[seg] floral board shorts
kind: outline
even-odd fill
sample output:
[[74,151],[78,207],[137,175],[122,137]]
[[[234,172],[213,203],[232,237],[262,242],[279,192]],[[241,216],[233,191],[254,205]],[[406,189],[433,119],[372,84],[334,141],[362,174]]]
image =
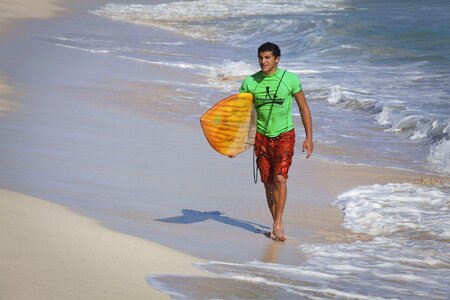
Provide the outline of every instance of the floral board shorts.
[[281,175],[287,179],[289,168],[292,162],[292,158],[294,154],[295,136],[295,131],[293,129],[289,131],[272,138],[256,133],[254,146],[254,150],[257,157],[257,165],[260,171],[261,181],[265,183],[273,184],[274,175]]

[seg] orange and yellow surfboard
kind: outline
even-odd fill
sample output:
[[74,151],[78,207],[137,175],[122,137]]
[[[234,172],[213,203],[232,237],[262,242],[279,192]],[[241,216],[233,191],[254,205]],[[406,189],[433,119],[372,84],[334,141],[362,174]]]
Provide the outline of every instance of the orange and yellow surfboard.
[[249,93],[240,93],[228,97],[220,101],[205,113],[200,119],[201,126],[205,136],[211,146],[220,153],[227,156],[231,156],[243,152],[253,145],[256,131],[256,121],[255,112],[253,106],[253,96]]

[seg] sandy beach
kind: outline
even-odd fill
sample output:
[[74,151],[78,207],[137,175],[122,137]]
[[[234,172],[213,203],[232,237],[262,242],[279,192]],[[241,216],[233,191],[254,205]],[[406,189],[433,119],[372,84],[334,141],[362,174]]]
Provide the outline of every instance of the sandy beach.
[[[0,3],[0,36],[5,42],[0,48],[1,61],[0,80],[0,235],[0,299],[169,299],[167,295],[151,287],[145,277],[163,274],[168,275],[205,276],[193,263],[211,260],[241,263],[256,261],[294,266],[306,261],[306,256],[298,246],[315,243],[328,244],[371,240],[370,236],[344,229],[342,210],[329,205],[340,194],[356,186],[393,183],[411,183],[427,188],[449,183],[449,177],[390,168],[346,164],[313,158],[305,160],[298,142],[288,185],[288,197],[284,219],[288,239],[286,243],[276,243],[264,235],[272,226],[261,184],[253,185],[251,151],[246,152],[233,159],[220,156],[211,149],[196,122],[200,108],[189,103],[178,104],[167,101],[187,94],[182,88],[175,89],[160,82],[164,80],[206,80],[201,76],[191,76],[157,63],[145,63],[116,57],[105,51],[80,49],[75,46],[61,46],[55,36],[68,40],[73,32],[88,32],[103,37],[112,32],[128,35],[125,25],[83,14],[79,23],[70,18],[59,20],[52,18],[68,12],[65,1],[26,1]],[[154,42],[150,37],[165,35],[175,43],[188,43],[187,38],[155,28],[133,27],[137,36],[144,36],[147,44]],[[337,149],[317,142],[314,149],[319,155]],[[98,5],[85,2],[82,11],[94,10]]]
[[64,207],[39,199],[5,190],[0,190],[1,238],[2,245],[0,252],[0,294],[2,299],[148,299],[169,299],[165,295],[150,288],[145,279],[147,275],[164,273],[183,274],[202,274],[190,264],[202,260],[139,238],[112,231],[101,226],[93,220],[80,216]]

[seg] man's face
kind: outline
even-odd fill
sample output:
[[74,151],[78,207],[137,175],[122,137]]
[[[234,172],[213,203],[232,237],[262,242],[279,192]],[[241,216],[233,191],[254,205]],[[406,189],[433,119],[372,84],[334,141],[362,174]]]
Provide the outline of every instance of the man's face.
[[275,57],[271,51],[264,51],[266,52],[261,52],[258,54],[259,62],[260,67],[264,75],[270,75],[274,73],[277,69],[277,65],[279,61],[279,57]]

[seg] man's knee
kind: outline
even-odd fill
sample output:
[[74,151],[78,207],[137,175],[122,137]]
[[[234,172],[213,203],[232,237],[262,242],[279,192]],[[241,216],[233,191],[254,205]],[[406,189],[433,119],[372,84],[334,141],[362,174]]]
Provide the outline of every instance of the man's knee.
[[275,175],[273,179],[274,179],[274,184],[277,185],[286,185],[287,181],[287,179],[282,175]]

